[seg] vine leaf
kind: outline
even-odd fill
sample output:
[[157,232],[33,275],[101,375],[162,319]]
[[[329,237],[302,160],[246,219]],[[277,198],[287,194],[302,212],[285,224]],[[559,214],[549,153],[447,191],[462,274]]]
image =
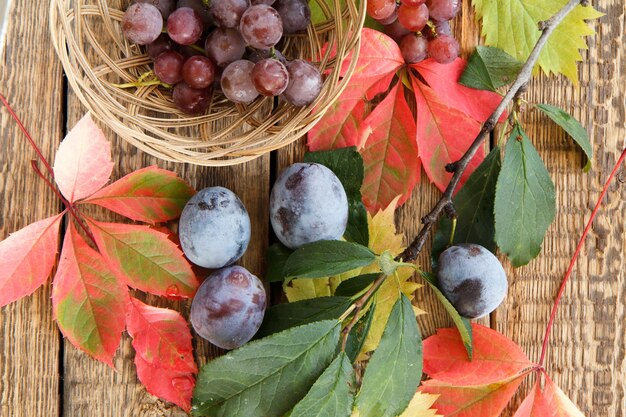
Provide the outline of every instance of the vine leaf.
[[198,372],[193,355],[192,337],[186,320],[176,311],[147,305],[137,299],[130,297],[126,319],[126,326],[136,352],[135,361],[138,377],[150,393],[178,405],[189,412],[191,405],[192,389],[195,383],[194,374]]
[[225,417],[236,416],[250,416],[279,417],[288,411],[305,396],[313,384],[333,360],[340,333],[340,323],[336,320],[325,320],[293,328],[247,344],[240,348],[209,362],[201,368],[194,392],[192,404],[192,415],[197,416]]
[[133,172],[97,192],[83,201],[101,206],[136,221],[141,221],[152,224],[163,222],[178,218],[188,200],[195,194],[195,190],[186,182],[181,179],[173,172],[161,169],[155,166],[151,166]]
[[77,232],[74,225],[70,223],[64,240],[62,255],[53,281],[52,298],[54,316],[64,336],[68,338],[73,345],[88,353],[95,358],[113,367],[112,359],[119,344],[124,327],[124,319],[127,309],[128,294],[124,285],[110,272],[100,254],[91,248]]
[[361,417],[393,417],[398,415],[407,408],[410,401],[414,396],[422,375],[422,343],[410,300],[406,296],[401,295],[392,310],[379,346],[374,352],[364,374],[361,388],[356,400],[357,415]]
[[59,233],[59,227],[63,214],[61,214],[33,223],[14,233],[0,243],[0,308],[32,293],[45,283],[49,277],[55,263],[58,245]]
[[103,133],[93,121],[88,112],[73,128],[59,146],[54,163],[54,178],[61,192],[65,197],[71,203],[89,196],[96,192],[107,183],[111,175],[114,164],[111,158],[111,148]]
[[550,378],[546,375],[545,385],[542,391],[539,380],[534,386],[530,393],[524,400],[513,417],[542,417],[546,416],[555,417],[584,417],[584,415],[576,406]]
[[369,308],[356,324],[351,331],[346,342],[346,346],[345,351],[351,361],[355,362],[358,358],[362,350],[373,321],[375,310],[376,312],[376,304],[374,301],[369,307]]
[[313,385],[307,394],[294,408],[289,417],[323,417],[327,416],[340,417],[350,417],[354,399],[354,370],[351,363],[346,354],[341,352],[333,361]]
[[[498,47],[519,60],[525,61],[542,32],[537,28],[540,21],[544,21],[552,16],[565,4],[567,0],[503,0],[499,1],[479,0],[472,0],[477,15],[482,21],[481,33],[485,38],[485,43],[490,46]],[[604,15],[590,6],[578,6],[555,28],[539,56],[538,65],[547,75],[562,73],[576,84],[578,83],[577,61],[583,61],[579,49],[588,49],[584,37],[596,33],[586,22]]]
[[495,215],[495,235],[498,246],[509,258],[514,266],[523,266],[539,254],[544,236],[555,215],[555,188],[548,172],[540,156],[520,126],[516,125],[506,145],[504,161],[497,181],[494,207]]
[[491,417],[499,415],[514,394],[526,375],[536,369],[537,365],[533,364],[515,343],[498,332],[477,324],[472,324],[472,329],[474,344],[474,353],[472,361],[468,359],[465,347],[456,328],[438,329],[437,334],[424,340],[424,372],[431,378],[422,384],[421,392],[439,395],[434,407],[442,414],[463,417]]
[[512,83],[523,66],[523,62],[517,60],[499,48],[478,45],[470,57],[467,65],[463,73],[459,79],[459,83],[471,88],[494,91],[498,88]]
[[593,148],[590,142],[587,132],[577,120],[562,109],[546,104],[538,104],[537,107],[558,125],[565,130],[568,134],[581,148],[584,152],[587,158],[587,163],[583,169],[588,172],[591,167],[591,163],[593,156]]

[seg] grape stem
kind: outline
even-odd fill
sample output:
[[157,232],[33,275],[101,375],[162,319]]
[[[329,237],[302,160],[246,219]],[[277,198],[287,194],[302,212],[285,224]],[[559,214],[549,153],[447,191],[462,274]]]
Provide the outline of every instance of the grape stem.
[[453,207],[452,199],[456,188],[471,159],[482,145],[485,139],[494,128],[504,111],[513,100],[517,100],[526,90],[528,82],[542,50],[553,31],[574,8],[580,4],[587,5],[587,0],[571,0],[554,15],[547,20],[539,23],[539,28],[542,32],[529,56],[514,82],[495,110],[483,125],[479,133],[463,156],[457,161],[446,166],[446,171],[454,173],[442,196],[429,213],[422,218],[423,225],[411,243],[398,258],[404,261],[415,261],[422,249],[429,234],[443,212],[448,211]]

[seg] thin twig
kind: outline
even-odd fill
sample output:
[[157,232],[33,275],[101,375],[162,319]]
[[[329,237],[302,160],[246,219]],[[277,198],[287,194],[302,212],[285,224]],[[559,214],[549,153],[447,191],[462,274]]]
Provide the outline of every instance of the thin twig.
[[341,350],[345,351],[348,338],[351,331],[358,321],[362,310],[367,304],[370,298],[371,298],[384,282],[387,276],[381,273],[376,279],[370,287],[369,290],[360,297],[358,299],[353,305],[355,306],[353,316],[351,320],[342,331],[342,346]]
[[404,261],[414,261],[422,249],[430,232],[444,210],[448,210],[452,205],[452,197],[457,186],[470,161],[480,147],[487,136],[493,130],[504,111],[512,101],[520,96],[524,92],[540,54],[548,39],[554,30],[571,11],[586,0],[570,0],[565,6],[549,19],[539,24],[541,34],[528,58],[511,87],[495,110],[483,125],[479,133],[463,156],[457,161],[447,167],[453,175],[441,198],[427,215],[422,218],[422,227],[412,242],[398,258]]

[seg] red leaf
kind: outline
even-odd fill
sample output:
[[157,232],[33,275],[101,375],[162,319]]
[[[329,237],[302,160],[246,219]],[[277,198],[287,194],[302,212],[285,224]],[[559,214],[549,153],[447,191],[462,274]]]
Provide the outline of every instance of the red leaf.
[[422,392],[440,395],[434,406],[446,416],[451,415],[458,417],[491,417],[499,415],[511,398],[526,375],[536,369],[536,365],[532,363],[515,343],[499,333],[484,326],[472,324],[474,347],[473,360],[469,360],[461,338],[456,328],[438,330],[436,335],[432,336],[424,341],[424,371],[431,379],[423,383]]
[[[445,170],[445,166],[460,159],[476,137],[480,129],[480,123],[458,110],[443,103],[431,88],[427,86],[412,76],[412,84],[414,89],[417,107],[417,140],[420,157],[425,171],[433,183],[443,191],[453,175]],[[485,152],[482,146],[470,162],[461,179],[460,185],[462,185],[484,158]]]
[[192,297],[199,284],[195,275],[178,246],[168,239],[168,235],[142,225],[136,225],[98,222],[92,219],[88,219],[94,237],[99,249],[110,268],[131,287],[147,292],[163,296]]
[[194,360],[191,341],[192,337],[187,321],[177,312],[173,310],[154,307],[145,304],[131,296],[129,304],[126,324],[128,332],[133,339],[132,343],[137,353],[146,362],[154,367],[190,373],[197,373],[197,367]]
[[419,165],[415,122],[405,98],[403,85],[399,82],[367,118],[361,127],[360,137],[366,138],[365,146],[360,151],[364,159],[365,175],[362,189],[363,201],[369,211],[373,213],[388,206],[396,196],[401,195],[399,204],[405,202],[419,179]]
[[62,332],[72,344],[88,353],[97,359],[113,367],[112,359],[119,344],[123,330],[128,298],[127,288],[110,272],[100,254],[86,244],[71,222],[66,233],[58,269],[53,282],[52,299],[54,316]]
[[153,367],[140,356],[136,354],[135,363],[138,377],[149,393],[179,406],[186,411],[191,410],[191,399],[195,383],[195,379],[191,374],[184,372]]
[[152,224],[160,222],[165,222],[179,217],[187,201],[195,194],[195,190],[173,172],[161,169],[155,166],[145,168],[135,171],[112,184],[98,191],[84,201],[101,206],[136,221],[141,221]]
[[131,296],[127,318],[127,331],[133,339],[132,343],[136,352],[135,361],[138,377],[150,393],[178,405],[189,412],[192,392],[195,381],[193,376],[198,371],[193,357],[192,338],[187,322],[177,311],[149,306]]
[[[360,53],[355,71],[344,91],[333,105],[328,109],[323,117],[308,133],[308,145],[310,151],[334,149],[358,145],[360,141],[358,135],[359,128],[365,116],[365,107],[366,99],[370,99],[380,92],[386,91],[395,73],[404,63],[398,46],[392,39],[378,31],[364,28],[362,33]],[[343,64],[347,66],[348,60]]]
[[49,277],[55,262],[58,249],[58,240],[59,226],[63,213],[55,216],[36,222],[12,234],[0,243],[0,307],[4,306],[32,293],[43,284]]
[[[431,59],[428,59],[416,64],[412,64],[411,67],[417,70],[432,89],[436,92],[443,102],[461,111],[472,118],[482,123],[486,121],[500,103],[501,98],[498,94],[488,91],[475,89],[464,86],[458,83],[458,80],[462,74],[466,66],[466,61],[458,57],[456,60],[449,64],[440,64]],[[507,114],[502,114],[500,121],[505,119]]]
[[61,192],[71,203],[89,196],[97,191],[105,185],[109,179],[114,165],[111,156],[110,144],[106,139],[102,131],[93,121],[88,113],[76,124],[63,141],[59,147],[55,158],[54,171],[55,180]]
[[546,380],[543,392],[538,381],[531,392],[521,404],[514,417],[584,417],[583,413],[579,410],[576,406],[549,377],[545,374]]

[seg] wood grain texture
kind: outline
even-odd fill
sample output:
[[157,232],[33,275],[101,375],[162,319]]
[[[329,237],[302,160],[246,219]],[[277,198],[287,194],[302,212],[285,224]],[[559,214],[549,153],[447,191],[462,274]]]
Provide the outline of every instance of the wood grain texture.
[[[595,200],[626,139],[624,102],[626,82],[625,34],[625,6],[623,0],[601,0],[593,4],[606,14],[596,26],[599,35],[589,39],[590,49],[580,67],[582,85],[575,87],[560,77],[536,77],[526,96],[530,103],[543,102],[562,107],[578,118],[591,134],[596,154],[592,172],[582,173],[583,154],[563,132],[538,112],[527,109],[523,118],[527,133],[546,161],[557,190],[557,216],[546,237],[542,254],[527,266],[515,270],[507,266],[510,285],[509,297],[491,320],[483,320],[518,342],[531,359],[536,360],[554,296]],[[185,416],[183,411],[148,394],[136,378],[130,339],[125,336],[115,360],[115,371],[95,361],[60,339],[50,308],[49,285],[27,298],[0,310],[0,417]],[[546,363],[547,372],[587,416],[616,417],[626,416],[626,278],[625,274],[626,242],[626,169],[621,170],[589,237],[559,310]],[[6,47],[0,58],[0,89],[11,100],[47,156],[52,156],[65,130],[73,125],[85,111],[70,91],[65,104],[60,67],[49,44],[47,29],[47,9],[25,0],[14,0]],[[203,168],[162,162],[139,151],[105,130],[111,140],[116,164],[113,180],[139,168],[155,164],[175,171],[197,188],[213,185],[227,186],[241,197],[249,211],[253,227],[251,244],[241,264],[262,277],[269,232],[268,205],[271,171],[279,173],[289,164],[301,160],[305,147],[303,141],[242,166],[227,168]],[[35,156],[5,111],[0,110],[0,215],[0,238],[38,219],[57,213],[61,205],[30,170],[29,161]],[[441,195],[422,173],[422,179],[408,203],[397,212],[396,222],[408,240],[419,230],[420,219]],[[433,295],[425,288],[416,292],[416,304],[430,312],[418,319],[425,335],[451,323]],[[479,31],[468,0],[463,2],[462,16],[454,29],[465,55],[477,42]],[[136,296],[156,306],[175,308],[187,316],[190,302],[177,302],[140,294]],[[194,341],[199,365],[222,352],[196,337]],[[91,209],[90,214],[106,220],[123,220],[102,210]],[[510,416],[523,397],[522,390],[504,416]],[[426,250],[417,261],[424,266],[431,264]]]

